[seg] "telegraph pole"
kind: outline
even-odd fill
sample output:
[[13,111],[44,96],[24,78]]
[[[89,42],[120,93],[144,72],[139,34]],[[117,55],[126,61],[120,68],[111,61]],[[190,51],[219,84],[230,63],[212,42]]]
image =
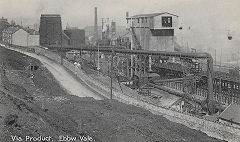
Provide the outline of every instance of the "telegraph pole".
[[102,32],[101,36],[102,36],[101,38],[103,41],[104,37],[103,31],[104,23],[104,18],[102,18]]
[[98,56],[97,54],[98,58],[97,64],[98,76],[100,71],[99,59],[100,61],[99,57],[100,59],[99,52],[99,42],[97,43],[98,51]]
[[113,89],[112,91],[113,87],[113,60],[114,50],[112,46],[111,62],[111,74],[110,75],[111,81],[110,85],[111,83],[110,88],[110,99],[112,99],[113,93]]

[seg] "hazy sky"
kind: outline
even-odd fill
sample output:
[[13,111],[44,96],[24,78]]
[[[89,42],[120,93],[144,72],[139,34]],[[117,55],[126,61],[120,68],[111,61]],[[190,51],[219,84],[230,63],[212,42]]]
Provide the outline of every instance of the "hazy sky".
[[240,0],[0,0],[1,9],[0,10],[0,15],[5,17],[14,18],[25,18],[35,20],[37,21],[42,13],[56,13],[62,15],[62,19],[64,24],[68,23],[73,26],[83,27],[87,25],[93,25],[93,21],[94,7],[97,6],[99,19],[104,17],[108,17],[118,22],[118,25],[124,25],[125,19],[125,12],[129,11],[130,15],[142,13],[161,12],[167,11],[179,15],[181,19],[189,25],[202,24],[202,26],[209,26],[213,28],[217,25],[218,28],[223,28],[232,27],[236,28],[240,23],[240,16],[238,15],[240,12]]
[[[127,10],[132,15],[143,13],[162,12],[166,11],[174,14],[179,15],[179,23],[184,27],[191,27],[191,30],[183,30],[183,35],[189,38],[185,42],[189,42],[189,44],[198,48],[215,48],[220,50],[220,47],[227,51],[230,48],[237,48],[240,44],[240,4],[240,0],[0,0],[0,16],[6,17],[10,20],[14,18],[19,25],[22,19],[24,25],[31,24],[38,22],[41,14],[61,14],[63,24],[63,28],[65,28],[67,22],[71,26],[75,26],[82,28],[89,25],[93,25],[94,21],[94,6],[98,7],[98,18],[99,26],[101,18],[110,18],[117,22],[117,25],[125,26],[125,15]],[[231,30],[234,35],[238,35],[238,41],[234,36],[234,41],[230,43],[226,40],[227,30]]]

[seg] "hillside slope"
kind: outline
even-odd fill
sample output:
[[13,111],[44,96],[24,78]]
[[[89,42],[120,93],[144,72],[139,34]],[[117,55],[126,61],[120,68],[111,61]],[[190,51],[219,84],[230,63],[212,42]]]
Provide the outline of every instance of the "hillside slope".
[[[193,130],[180,124],[174,123],[161,116],[154,115],[148,111],[134,106],[128,105],[112,100],[95,100],[92,98],[82,98],[68,94],[56,81],[53,76],[39,61],[25,55],[2,48],[0,48],[0,142],[11,142],[11,136],[19,136],[23,138],[27,136],[51,136],[54,141],[59,141],[59,135],[78,136],[87,136],[92,138],[98,142],[131,142],[135,141],[140,142],[170,142],[183,141],[190,142],[194,141],[199,142],[220,142],[220,140],[214,139],[199,131]],[[28,66],[33,64],[40,67],[36,70],[31,72]]]

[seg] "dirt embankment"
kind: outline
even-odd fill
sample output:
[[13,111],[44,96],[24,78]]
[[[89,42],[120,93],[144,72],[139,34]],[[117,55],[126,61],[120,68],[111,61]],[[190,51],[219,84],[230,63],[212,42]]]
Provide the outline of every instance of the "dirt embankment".
[[[166,142],[185,141],[190,142],[194,141],[199,142],[216,142],[221,140],[214,139],[199,131],[193,130],[179,124],[171,122],[161,116],[157,116],[150,113],[150,112],[140,108],[125,104],[112,100],[95,100],[92,98],[81,98],[68,94],[55,80],[49,71],[38,61],[32,58],[19,53],[0,48],[0,120],[0,142],[12,142],[11,136],[19,136],[23,138],[26,136],[51,136],[57,142],[60,135],[83,136],[90,136],[94,141],[101,142]],[[28,66],[33,64],[40,67],[36,70],[31,72]]]

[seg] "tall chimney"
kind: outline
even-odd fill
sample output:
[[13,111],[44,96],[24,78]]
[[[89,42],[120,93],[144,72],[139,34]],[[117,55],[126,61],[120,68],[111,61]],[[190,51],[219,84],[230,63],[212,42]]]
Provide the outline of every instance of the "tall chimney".
[[97,18],[97,7],[95,7],[95,12],[94,25],[94,40],[97,41],[98,39],[98,31]]
[[129,16],[129,12],[126,12],[126,18],[130,17]]

